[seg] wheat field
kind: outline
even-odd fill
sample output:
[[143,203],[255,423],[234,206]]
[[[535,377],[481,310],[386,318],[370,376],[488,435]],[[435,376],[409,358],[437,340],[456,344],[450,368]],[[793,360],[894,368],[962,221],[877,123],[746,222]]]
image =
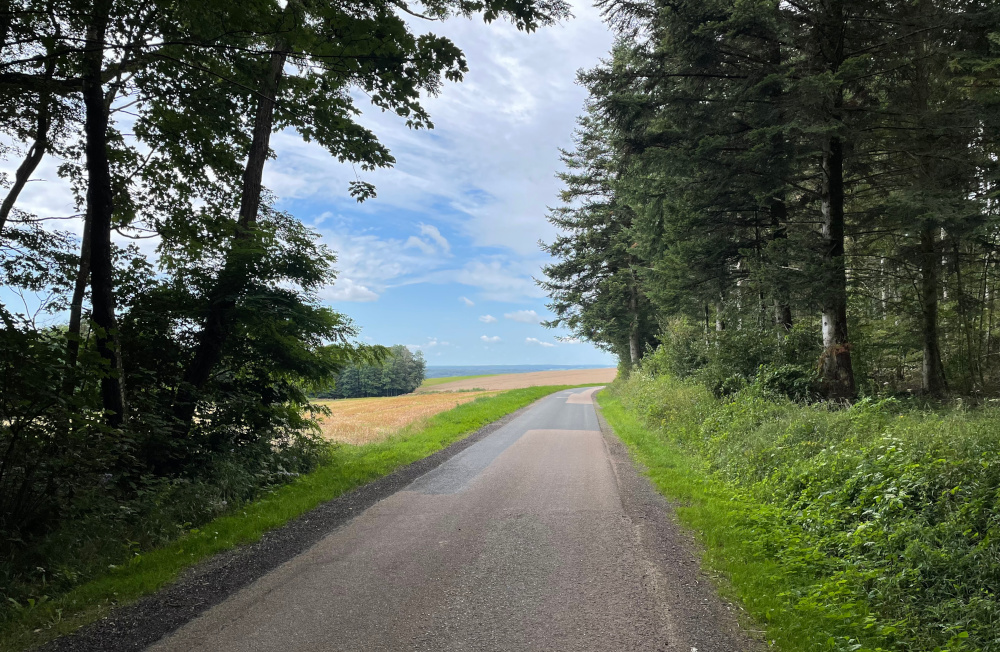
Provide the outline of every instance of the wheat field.
[[595,369],[576,369],[466,377],[450,382],[436,384],[419,388],[416,393],[447,392],[470,390],[508,390],[535,386],[605,384],[612,382],[618,373],[616,368],[597,368]]
[[353,399],[319,400],[315,403],[328,407],[331,414],[316,417],[324,438],[336,442],[359,445],[383,440],[410,424],[471,401],[481,396],[498,394],[498,391],[474,391],[470,392],[429,394],[409,394],[396,397],[380,397]]

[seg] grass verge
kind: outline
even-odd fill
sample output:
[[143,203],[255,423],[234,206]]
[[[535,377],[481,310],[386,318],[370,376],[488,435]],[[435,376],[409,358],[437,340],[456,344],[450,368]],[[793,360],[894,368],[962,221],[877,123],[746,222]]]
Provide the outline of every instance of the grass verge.
[[769,642],[786,651],[809,649],[809,643],[822,635],[808,617],[787,608],[787,600],[783,596],[805,584],[791,576],[774,561],[761,558],[755,534],[760,525],[759,505],[754,505],[706,472],[702,461],[673,442],[649,430],[624,408],[619,400],[602,391],[597,397],[604,416],[616,434],[629,449],[634,459],[647,469],[647,474],[656,488],[676,504],[675,510],[681,523],[695,532],[704,549],[704,562],[721,580],[719,589],[728,598],[738,600],[765,630]]
[[129,563],[109,570],[107,574],[84,584],[61,596],[21,605],[7,621],[0,625],[0,652],[13,652],[34,646],[74,630],[107,614],[114,606],[130,602],[153,592],[174,580],[181,571],[217,553],[255,542],[266,532],[282,525],[322,503],[425,457],[467,436],[480,428],[545,396],[571,386],[547,386],[514,390],[478,399],[432,417],[426,421],[406,428],[387,440],[362,446],[332,445],[328,458],[320,468],[254,502],[192,530],[166,546],[133,557]]
[[605,401],[608,417],[661,491],[680,502],[679,518],[700,533],[708,564],[731,580],[731,592],[766,629],[782,650],[805,652],[997,652],[1000,648],[1000,409],[992,407],[969,410],[959,406],[930,409],[892,400],[864,399],[849,407],[791,402],[754,383],[730,397],[718,398],[696,383],[638,372],[610,387]]

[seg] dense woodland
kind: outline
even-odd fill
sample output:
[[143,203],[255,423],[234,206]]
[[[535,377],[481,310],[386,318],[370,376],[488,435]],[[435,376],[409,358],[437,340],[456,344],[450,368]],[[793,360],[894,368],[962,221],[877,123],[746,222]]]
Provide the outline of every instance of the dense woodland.
[[339,372],[331,386],[316,395],[320,398],[349,398],[387,396],[397,396],[413,392],[424,380],[426,365],[422,352],[413,353],[402,344],[391,347],[385,359],[377,363],[352,363]]
[[[393,165],[393,156],[360,121],[361,102],[395,114],[414,130],[433,126],[420,100],[467,72],[463,54],[453,42],[426,30],[449,16],[506,21],[527,32],[566,16],[561,0],[361,0],[348,2],[259,0],[186,2],[119,0],[1,0],[0,10],[0,153],[15,172],[0,179],[0,323],[0,600],[6,608],[60,592],[255,495],[312,467],[322,458],[322,447],[312,434],[308,397],[329,384],[347,365],[381,361],[389,351],[359,343],[351,320],[321,304],[316,292],[335,280],[335,256],[294,216],[275,208],[276,198],[261,184],[272,132],[286,130],[323,147],[336,159],[354,164],[359,176],[343,190],[361,201],[374,195],[364,171]],[[77,209],[68,215],[31,214],[22,194],[43,161],[58,161],[60,187],[72,187]]]
[[1000,4],[986,0],[817,1],[727,0],[605,0],[603,7],[619,38],[606,61],[579,76],[591,95],[565,163],[563,202],[548,217],[563,233],[544,248],[556,257],[544,282],[559,324],[617,354],[627,368],[662,343],[668,351],[656,359],[670,374],[699,377],[718,393],[727,393],[764,377],[790,395],[851,399],[861,394],[994,395],[1000,387],[1000,218],[997,179],[1000,144]]

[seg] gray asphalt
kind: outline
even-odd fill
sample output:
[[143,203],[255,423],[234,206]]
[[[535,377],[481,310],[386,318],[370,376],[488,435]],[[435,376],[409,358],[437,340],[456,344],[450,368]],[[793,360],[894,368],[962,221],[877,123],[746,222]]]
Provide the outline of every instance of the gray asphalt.
[[670,508],[636,472],[620,443],[607,430],[591,402],[592,389],[562,391],[539,402],[516,418],[318,541],[310,548],[219,603],[151,647],[154,651],[537,650],[735,652],[757,648],[738,627],[734,608],[718,598],[711,582],[700,572],[690,539],[675,525]]

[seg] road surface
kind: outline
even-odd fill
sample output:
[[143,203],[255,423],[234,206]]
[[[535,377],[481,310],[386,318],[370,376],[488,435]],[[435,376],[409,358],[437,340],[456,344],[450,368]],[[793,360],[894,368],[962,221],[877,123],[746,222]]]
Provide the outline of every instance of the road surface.
[[731,608],[716,597],[710,582],[700,573],[687,537],[674,526],[667,506],[636,473],[616,439],[603,435],[589,388],[559,392],[535,404],[518,417],[319,540],[315,545],[201,614],[148,649],[158,652],[493,650],[742,652],[755,647],[738,629]]

